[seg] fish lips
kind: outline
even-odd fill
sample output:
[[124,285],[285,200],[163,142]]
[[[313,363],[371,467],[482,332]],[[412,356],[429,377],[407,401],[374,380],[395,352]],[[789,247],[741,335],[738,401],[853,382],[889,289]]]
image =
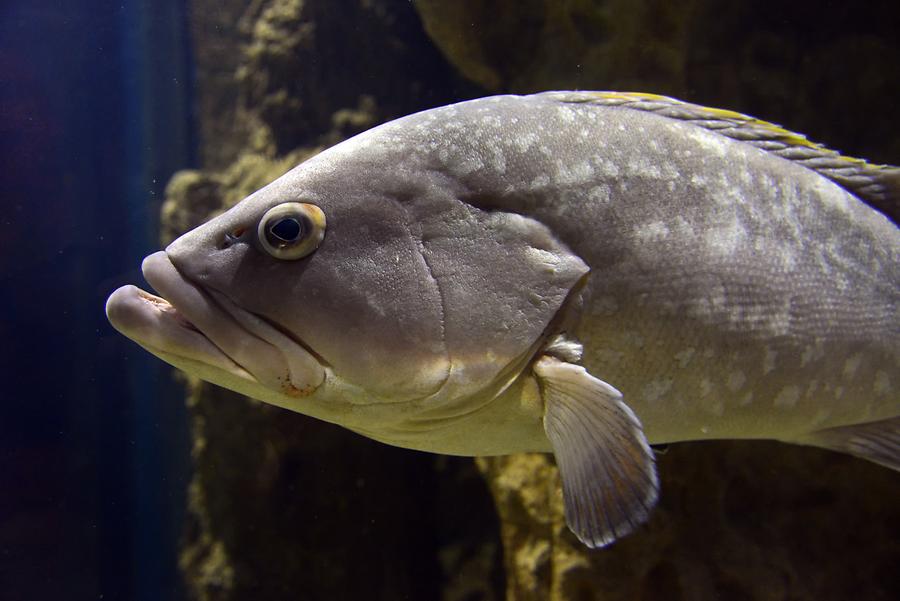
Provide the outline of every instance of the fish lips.
[[131,285],[116,289],[107,302],[106,311],[111,324],[122,333],[169,362],[169,357],[184,359],[190,364],[197,362],[260,385],[270,390],[295,398],[309,395],[321,385],[325,378],[325,369],[318,360],[297,341],[263,318],[245,311],[224,295],[214,290],[204,289],[183,276],[164,250],[147,257],[141,266],[145,279],[162,296],[156,296]]

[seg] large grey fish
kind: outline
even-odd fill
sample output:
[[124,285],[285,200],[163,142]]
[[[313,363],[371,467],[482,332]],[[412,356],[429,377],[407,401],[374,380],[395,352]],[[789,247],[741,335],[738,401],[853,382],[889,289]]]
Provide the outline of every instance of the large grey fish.
[[604,546],[645,520],[659,493],[651,443],[720,438],[764,438],[842,450],[898,470],[900,461],[898,296],[900,235],[894,221],[900,193],[900,170],[846,158],[774,125],[741,115],[644,94],[555,92],[526,96],[496,96],[425,111],[376,127],[318,155],[143,261],[144,277],[164,299],[128,285],[111,294],[106,311],[114,327],[162,359],[187,372],[257,399],[338,424],[388,444],[448,454],[489,455],[528,451],[553,452],[560,467],[568,526],[589,547]]

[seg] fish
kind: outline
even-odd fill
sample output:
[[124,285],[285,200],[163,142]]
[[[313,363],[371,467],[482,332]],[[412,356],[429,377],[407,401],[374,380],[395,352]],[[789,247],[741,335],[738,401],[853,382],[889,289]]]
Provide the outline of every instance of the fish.
[[900,168],[848,158],[777,125],[738,113],[644,93],[558,91],[522,96],[491,96],[419,112],[372,128],[316,155],[143,261],[142,273],[156,295],[128,284],[112,292],[105,309],[113,327],[177,369],[249,397],[336,424],[386,444],[443,454],[481,456],[528,452],[552,453],[559,468],[567,525],[586,546],[600,549],[645,523],[660,494],[652,445],[707,439],[768,439],[847,452],[895,470],[900,469],[898,282]]

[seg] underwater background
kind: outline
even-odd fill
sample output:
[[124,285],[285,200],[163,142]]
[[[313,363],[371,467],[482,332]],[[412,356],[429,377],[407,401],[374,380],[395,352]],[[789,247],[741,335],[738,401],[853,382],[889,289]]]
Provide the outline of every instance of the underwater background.
[[0,600],[88,599],[309,600],[362,599],[483,600],[900,599],[900,477],[885,469],[826,451],[764,442],[714,442],[673,445],[659,456],[662,498],[648,525],[606,550],[588,552],[565,529],[555,467],[550,456],[529,455],[473,460],[390,448],[337,427],[261,404],[179,375],[110,328],[103,311],[106,296],[123,283],[140,282],[140,259],[315,153],[372,125],[418,110],[494,93],[571,89],[647,91],[747,113],[785,126],[849,155],[900,165],[900,10],[895,2],[740,2],[636,0],[154,0],[4,0],[0,5],[0,362],[5,385],[0,393]]

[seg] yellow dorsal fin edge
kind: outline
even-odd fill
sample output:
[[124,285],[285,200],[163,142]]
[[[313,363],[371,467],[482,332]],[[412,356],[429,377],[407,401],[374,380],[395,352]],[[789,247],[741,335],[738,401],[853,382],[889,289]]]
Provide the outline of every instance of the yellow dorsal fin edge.
[[563,102],[611,106],[652,112],[666,117],[685,121],[739,141],[750,144],[786,159],[796,162],[835,182],[868,204],[883,212],[896,222],[900,216],[900,168],[888,165],[871,164],[862,159],[846,156],[809,140],[803,135],[786,129],[776,124],[733,111],[697,105],[660,95],[632,92],[604,92],[554,92],[548,94]]

